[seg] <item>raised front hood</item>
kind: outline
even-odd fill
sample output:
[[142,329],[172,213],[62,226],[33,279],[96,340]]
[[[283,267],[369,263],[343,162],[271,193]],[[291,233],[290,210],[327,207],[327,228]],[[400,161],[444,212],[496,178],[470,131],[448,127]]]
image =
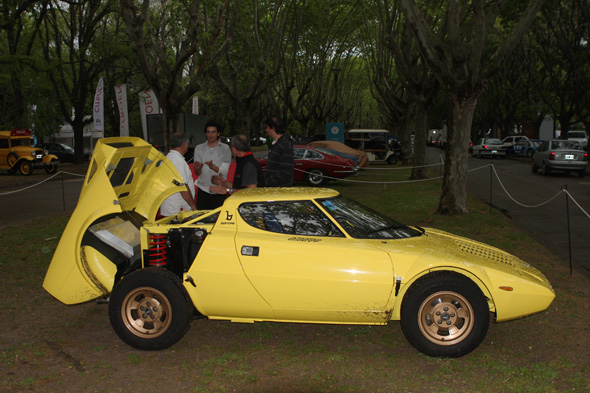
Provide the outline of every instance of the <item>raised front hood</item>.
[[89,243],[85,243],[84,239],[92,225],[103,220],[107,217],[120,216],[122,221],[129,220],[137,229],[147,221],[153,221],[162,202],[167,196],[184,189],[180,175],[176,169],[165,156],[143,140],[131,138],[106,138],[98,141],[83,186],[78,203],[61,238],[46,275],[43,285],[48,292],[62,302],[68,304],[78,303],[94,299],[108,294],[112,289],[117,268],[113,262]]

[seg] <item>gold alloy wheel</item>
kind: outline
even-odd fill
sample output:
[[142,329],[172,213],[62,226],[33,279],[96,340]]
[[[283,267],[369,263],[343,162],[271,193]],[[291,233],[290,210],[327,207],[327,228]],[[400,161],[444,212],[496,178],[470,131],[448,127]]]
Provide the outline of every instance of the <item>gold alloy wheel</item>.
[[159,291],[150,287],[138,287],[126,295],[121,306],[121,315],[124,323],[128,330],[135,335],[142,338],[155,338],[165,333],[171,324],[172,318],[172,313],[170,301]]
[[473,328],[474,322],[474,312],[472,306],[464,297],[455,292],[447,291],[442,291],[433,294],[426,299],[420,307],[418,315],[418,324],[421,331],[428,340],[438,345],[454,345],[462,341],[468,337]]

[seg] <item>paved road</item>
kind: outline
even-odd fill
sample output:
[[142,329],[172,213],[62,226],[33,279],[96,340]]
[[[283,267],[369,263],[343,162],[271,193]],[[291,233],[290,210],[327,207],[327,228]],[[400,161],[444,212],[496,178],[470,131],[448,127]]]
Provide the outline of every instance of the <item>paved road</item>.
[[[493,180],[491,184],[491,205],[506,214],[520,227],[540,243],[545,245],[561,257],[565,264],[569,264],[568,214],[567,215],[566,195],[561,188],[566,186],[573,199],[590,215],[590,176],[581,179],[577,174],[566,175],[562,173],[555,173],[545,177],[539,173],[533,174],[528,159],[481,159],[469,157],[469,171],[467,178],[468,193],[490,204],[490,175]],[[568,203],[572,251],[573,267],[590,276],[590,218],[569,199]],[[439,160],[440,149],[433,149],[429,151],[430,160]],[[494,168],[497,176],[491,172],[490,163]]]

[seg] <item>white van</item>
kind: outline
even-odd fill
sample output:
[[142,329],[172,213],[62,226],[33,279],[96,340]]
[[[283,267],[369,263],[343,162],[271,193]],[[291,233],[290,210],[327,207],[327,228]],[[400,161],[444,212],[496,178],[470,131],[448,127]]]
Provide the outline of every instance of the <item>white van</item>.
[[388,131],[381,129],[351,129],[346,132],[346,144],[351,147],[365,152],[370,162],[375,161],[385,161],[390,164],[396,164],[401,153],[399,149],[390,140]]

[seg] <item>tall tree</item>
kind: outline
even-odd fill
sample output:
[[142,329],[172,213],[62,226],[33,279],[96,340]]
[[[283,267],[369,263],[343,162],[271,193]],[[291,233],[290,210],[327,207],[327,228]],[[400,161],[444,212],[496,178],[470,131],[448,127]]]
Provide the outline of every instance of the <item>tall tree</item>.
[[142,71],[150,86],[154,91],[163,112],[165,149],[169,150],[169,137],[177,128],[178,117],[186,101],[199,91],[208,70],[221,59],[228,49],[232,40],[241,0],[225,0],[221,2],[199,0],[181,1],[166,1],[155,2],[148,0],[137,1],[131,0],[121,0],[121,12],[126,25],[128,34]]
[[[452,113],[448,131],[446,156],[441,198],[436,212],[447,215],[468,213],[466,185],[468,146],[473,116],[479,96],[488,79],[492,77],[526,32],[545,0],[531,0],[522,12],[514,26],[500,26],[497,21],[503,8],[508,2],[504,0],[474,0],[470,1],[452,0],[439,4],[440,22],[433,29],[425,16],[430,10],[420,9],[415,0],[399,0],[401,7],[419,42],[420,52],[439,81],[441,85],[449,93]],[[493,34],[504,34],[503,40],[492,40]],[[513,7],[513,12],[519,12],[518,7]],[[498,27],[504,27],[505,31],[499,31]]]
[[[417,49],[417,42],[404,18],[397,3],[390,4],[387,0],[376,2],[379,23],[376,41],[372,49],[378,52],[385,51],[389,52],[389,56],[377,56],[375,61],[382,61],[386,58],[392,58],[395,66],[391,71],[396,73],[402,86],[402,90],[407,97],[414,105],[414,125],[415,135],[413,149],[411,144],[410,128],[404,131],[410,138],[406,138],[404,151],[413,151],[412,155],[404,154],[404,163],[410,163],[410,158],[413,165],[411,179],[421,179],[426,178],[426,143],[428,128],[428,111],[433,104],[439,86],[437,81]],[[385,64],[380,64],[378,68],[384,68]]]
[[590,120],[590,0],[574,0],[566,2],[556,1],[549,1],[541,11],[542,17],[531,29],[534,54],[543,63],[539,72],[542,78],[536,79],[535,88],[541,96],[541,100],[550,108],[551,112],[559,122],[563,136],[576,123],[583,122],[587,124]]
[[92,121],[92,100],[97,80],[104,68],[112,59],[97,51],[94,44],[97,37],[97,32],[102,25],[109,22],[107,16],[114,11],[114,1],[87,0],[75,2],[51,2],[49,7],[47,16],[44,20],[43,41],[44,54],[46,65],[46,73],[54,87],[54,100],[59,107],[64,120],[72,126],[74,133],[75,162],[83,161],[84,147],[83,138],[84,126]]
[[27,0],[15,1],[3,0],[0,15],[0,28],[4,37],[1,41],[6,43],[0,47],[0,64],[2,64],[2,72],[9,81],[8,88],[0,94],[3,102],[2,111],[4,127],[11,128],[19,128],[26,127],[32,123],[28,115],[29,107],[35,102],[26,98],[28,93],[35,83],[25,84],[22,79],[26,79],[27,70],[34,69],[36,61],[32,57],[41,24],[47,8],[48,1],[41,1]]

